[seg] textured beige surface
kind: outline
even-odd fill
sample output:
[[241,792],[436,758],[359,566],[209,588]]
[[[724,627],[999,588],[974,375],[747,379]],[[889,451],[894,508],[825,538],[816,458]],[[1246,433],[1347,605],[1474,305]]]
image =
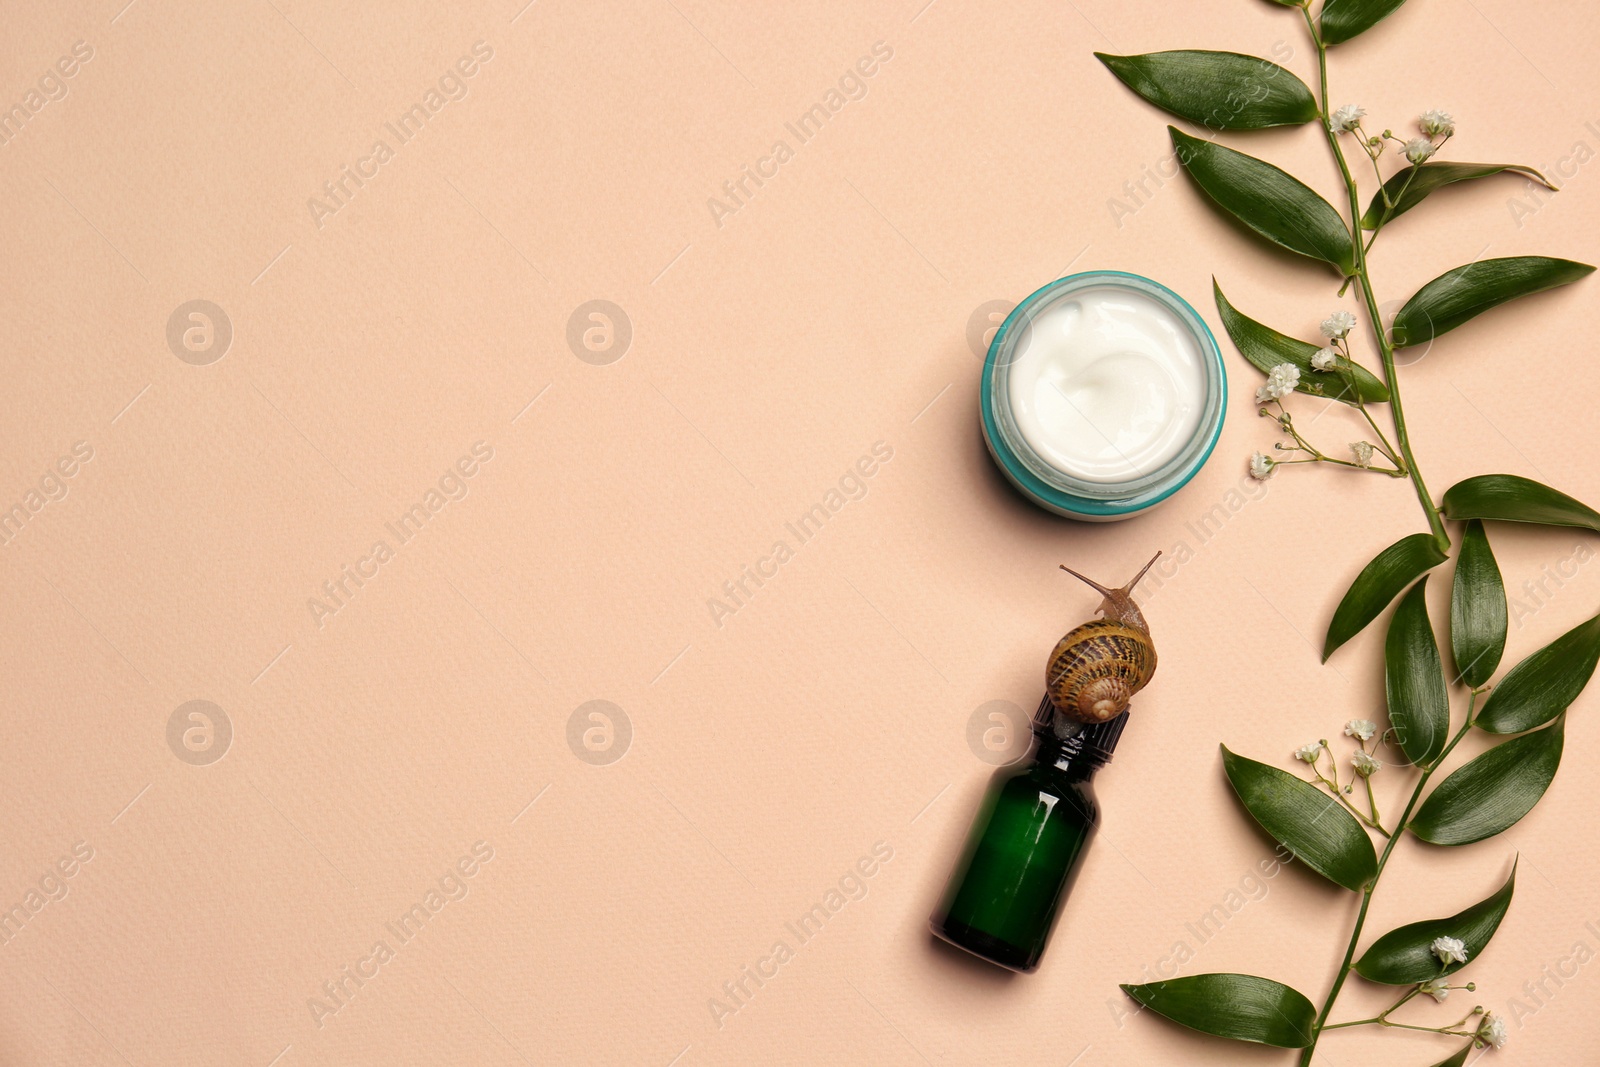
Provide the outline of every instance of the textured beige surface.
[[[0,99],[18,102],[79,43],[93,54],[0,150],[5,396],[0,428],[0,504],[42,504],[0,552],[6,730],[0,757],[0,903],[39,906],[0,949],[0,1061],[23,1064],[736,1063],[1284,1063],[1288,1055],[1202,1043],[1127,1011],[1114,983],[1174,970],[1258,970],[1322,995],[1355,903],[1296,870],[1255,878],[1270,845],[1243,824],[1219,775],[1218,740],[1269,761],[1382,706],[1377,636],[1366,634],[1324,668],[1311,649],[1343,587],[1372,552],[1421,523],[1405,484],[1296,469],[1243,496],[1244,456],[1272,439],[1248,405],[1255,378],[1229,351],[1235,396],[1217,458],[1160,511],[1118,526],[1073,526],[1010,494],[980,445],[969,321],[1074,267],[1133,269],[1172,285],[1208,314],[1212,273],[1247,312],[1304,336],[1337,304],[1327,274],[1263,254],[1162,172],[1165,119],[1120,88],[1090,55],[1197,46],[1273,54],[1307,78],[1313,61],[1294,13],[1261,2],[798,5],[497,3],[97,2],[7,5]],[[1397,128],[1426,106],[1448,106],[1462,123],[1453,157],[1559,166],[1568,189],[1543,205],[1508,178],[1450,192],[1385,232],[1376,268],[1385,301],[1478,254],[1598,257],[1600,96],[1589,7],[1490,0],[1413,0],[1388,26],[1336,54],[1334,92]],[[931,946],[923,924],[990,770],[967,746],[969,724],[989,700],[1033,708],[1045,654],[1094,601],[1057,563],[1118,582],[1158,546],[1184,561],[1146,600],[1162,664],[1101,787],[1107,822],[1039,975],[1012,980]],[[1473,323],[1404,371],[1421,460],[1437,492],[1473,472],[1516,471],[1600,501],[1593,422],[1595,281]],[[1600,951],[1595,693],[1572,713],[1566,766],[1541,808],[1504,837],[1458,852],[1404,846],[1372,917],[1374,932],[1478,900],[1522,857],[1517,903],[1474,976],[1497,1011],[1582,945]],[[1520,656],[1596,608],[1593,568],[1537,597],[1522,586],[1574,557],[1575,535],[1496,532],[1517,615],[1508,656]],[[1501,1062],[1550,1064],[1589,1058],[1600,976],[1591,962],[1521,1015]],[[1447,1049],[1424,1035],[1332,1036],[1322,1063],[1430,1063]],[[1247,141],[1331,195],[1335,178],[1315,135],[1285,130]],[[184,313],[169,349],[168,318],[193,299],[214,302],[232,323],[226,354]],[[748,968],[773,972],[718,1023],[709,1005]],[[804,944],[786,927],[837,887],[839,911]],[[724,612],[707,604],[748,569],[768,576]],[[623,308],[631,337],[606,319],[568,318],[594,299]],[[1359,431],[1334,411],[1315,430],[1336,446]],[[417,103],[428,121],[407,140],[388,130]],[[803,139],[788,127],[820,102],[829,119]],[[194,699],[216,705],[205,722],[173,714]],[[1201,935],[1189,926],[1220,904],[1228,919]],[[821,532],[788,529],[821,503]],[[1345,1018],[1378,998],[1353,988]]]

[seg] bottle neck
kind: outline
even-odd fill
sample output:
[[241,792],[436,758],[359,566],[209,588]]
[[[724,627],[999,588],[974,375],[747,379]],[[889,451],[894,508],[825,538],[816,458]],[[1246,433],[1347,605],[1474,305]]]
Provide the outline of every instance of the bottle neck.
[[1094,772],[1106,765],[1106,760],[1050,734],[1035,734],[1034,761],[1056,773],[1062,774],[1072,781],[1084,781],[1094,776]]
[[1079,723],[1058,718],[1047,695],[1035,716],[1033,728],[1037,743],[1034,757],[1037,761],[1065,772],[1088,777],[1110,760],[1127,722],[1128,713],[1124,711],[1107,722],[1090,724]]

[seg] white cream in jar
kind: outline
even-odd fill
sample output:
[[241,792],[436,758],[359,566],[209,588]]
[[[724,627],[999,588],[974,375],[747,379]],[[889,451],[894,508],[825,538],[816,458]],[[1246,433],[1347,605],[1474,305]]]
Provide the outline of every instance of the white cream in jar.
[[1056,514],[1098,522],[1126,518],[1156,505],[1183,487],[1203,466],[1221,435],[1228,383],[1216,342],[1205,322],[1184,299],[1151,279],[1119,271],[1090,271],[1055,280],[1021,301],[996,333],[985,362],[979,395],[984,441],[1001,472],[1025,497]]
[[1164,304],[1127,287],[1094,286],[1069,293],[1034,317],[1018,344],[1009,368],[1008,394],[1017,430],[1040,459],[1065,474],[1091,483],[1121,483],[1159,471],[1179,455],[1195,436],[1205,406],[1207,383],[1202,351],[1192,329]]

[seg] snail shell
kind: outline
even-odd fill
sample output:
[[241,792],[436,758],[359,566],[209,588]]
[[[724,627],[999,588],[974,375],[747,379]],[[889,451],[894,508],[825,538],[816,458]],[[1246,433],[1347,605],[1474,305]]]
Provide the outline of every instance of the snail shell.
[[1047,664],[1046,684],[1050,699],[1060,715],[1076,722],[1095,723],[1107,722],[1127,709],[1133,695],[1145,686],[1156,671],[1157,657],[1147,624],[1130,594],[1159,556],[1159,552],[1124,587],[1110,589],[1066,567],[1061,567],[1099,591],[1103,597],[1099,610],[1104,617],[1086,622],[1067,633],[1056,645]]

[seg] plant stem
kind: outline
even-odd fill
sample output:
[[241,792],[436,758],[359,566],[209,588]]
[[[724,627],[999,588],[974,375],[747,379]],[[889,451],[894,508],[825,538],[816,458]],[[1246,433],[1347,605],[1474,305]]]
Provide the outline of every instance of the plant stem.
[[1374,876],[1364,890],[1361,903],[1342,962],[1313,1026],[1312,1043],[1303,1050],[1299,1062],[1300,1067],[1309,1067],[1321,1034],[1327,1028],[1327,1019],[1347,977],[1353,968],[1354,954],[1360,938],[1373,894],[1395,846],[1404,835],[1405,826],[1432,775],[1472,726],[1477,694],[1473,692],[1470,697],[1465,721],[1434,761],[1424,768],[1413,791],[1395,825],[1395,830],[1387,842],[1378,860]]
[[1385,332],[1371,282],[1360,225],[1361,211],[1357,187],[1336,135],[1329,127],[1327,121],[1329,99],[1327,65],[1327,49],[1307,6],[1300,8],[1317,51],[1321,92],[1322,128],[1346,186],[1351,214],[1352,247],[1355,267],[1379,349],[1385,381],[1390,391],[1390,407],[1396,433],[1396,444],[1425,514],[1432,534],[1441,552],[1448,554],[1451,544],[1440,513],[1427,489],[1411,448],[1397,378],[1393,345]]
[[[1280,414],[1274,417],[1263,407],[1260,412],[1263,416],[1273,418],[1283,430],[1291,436],[1295,442],[1294,447],[1285,449],[1281,443],[1278,447],[1287,451],[1301,451],[1307,453],[1307,459],[1275,460],[1278,465],[1309,462],[1324,462],[1348,467],[1353,469],[1370,471],[1397,478],[1407,476],[1391,452],[1383,452],[1388,458],[1397,464],[1394,470],[1329,457],[1307,441],[1293,426],[1292,420],[1284,409],[1280,399],[1278,405]],[[1377,427],[1368,414],[1368,420],[1376,431]],[[1364,406],[1361,411],[1366,414]]]
[[[1378,809],[1375,793],[1372,787],[1370,774],[1364,778],[1365,787],[1367,794],[1371,811],[1371,820],[1375,825],[1379,825],[1381,821]],[[1386,832],[1384,836],[1389,836]]]
[[1420,984],[1406,993],[1394,1004],[1379,1014],[1378,1019],[1379,1022],[1387,1022],[1388,1016],[1400,1007],[1407,1003],[1419,994],[1420,990]]
[[1394,1003],[1374,1017],[1370,1018],[1328,1024],[1323,1027],[1324,1030],[1364,1025],[1378,1024],[1383,1025],[1402,1025],[1388,1022],[1388,1016],[1420,993],[1420,986],[1413,988],[1401,997]]
[[[1413,164],[1397,196],[1393,202],[1389,201],[1387,192],[1384,193],[1386,205],[1381,217],[1366,243],[1365,248],[1369,252],[1379,233],[1390,220],[1394,208],[1401,202],[1420,169],[1421,164]],[[1436,153],[1450,138],[1446,136],[1435,149]],[[1380,174],[1379,181],[1383,181]]]
[[1393,208],[1395,201],[1391,200],[1384,177],[1378,163],[1378,157],[1367,143],[1368,136],[1358,120],[1354,130],[1361,138],[1364,152],[1372,163],[1374,174],[1379,186],[1379,191],[1385,205],[1384,221],[1387,220],[1389,210]]
[[1331,781],[1313,767],[1313,771],[1321,783],[1329,788],[1336,798],[1358,821],[1382,834],[1386,838],[1392,836],[1390,831],[1386,830],[1377,819],[1375,814],[1370,817],[1354,806],[1346,797],[1336,781]]
[[1474,1032],[1446,1027],[1427,1027],[1418,1025],[1384,1021],[1381,1025],[1389,1027],[1420,1031],[1440,1034],[1448,1036],[1469,1037],[1475,1037]]
[[1358,400],[1359,409],[1379,439],[1378,444],[1385,455],[1395,466],[1398,471],[1405,473],[1404,465],[1396,454],[1395,449],[1363,403]]
[[[1384,225],[1388,223],[1394,208],[1407,192],[1419,169],[1418,165],[1412,165],[1405,181],[1399,191],[1399,196],[1394,203],[1389,202],[1387,192],[1385,192],[1386,205],[1381,216],[1365,244],[1365,251],[1369,253]],[[1379,181],[1383,180],[1380,172]]]

